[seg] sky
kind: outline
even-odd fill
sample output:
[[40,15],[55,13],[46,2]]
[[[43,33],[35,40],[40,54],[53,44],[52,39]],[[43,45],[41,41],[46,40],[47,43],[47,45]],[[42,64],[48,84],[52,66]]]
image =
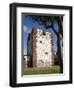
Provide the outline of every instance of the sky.
[[[23,54],[26,55],[27,55],[27,43],[28,33],[31,33],[33,27],[34,28],[38,28],[44,30],[45,30],[44,26],[43,25],[39,25],[38,22],[34,21],[32,18],[27,15],[26,16],[24,15],[22,16],[22,20],[23,24],[22,22],[23,26],[22,24],[23,30]],[[47,32],[52,32],[53,34],[53,48],[56,52],[57,51],[57,47],[56,42],[57,44],[57,38],[55,34],[52,29],[53,28],[49,28],[48,30],[47,28]],[[58,31],[58,25],[55,20],[54,25],[54,29],[55,27]]]

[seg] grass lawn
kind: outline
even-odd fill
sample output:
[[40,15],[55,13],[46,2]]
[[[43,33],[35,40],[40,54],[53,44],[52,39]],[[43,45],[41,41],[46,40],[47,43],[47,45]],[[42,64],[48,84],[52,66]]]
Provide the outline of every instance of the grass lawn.
[[24,71],[24,75],[28,75],[41,74],[46,74],[59,73],[60,71],[60,67],[58,66],[51,66],[53,67],[48,67],[36,68],[25,68]]

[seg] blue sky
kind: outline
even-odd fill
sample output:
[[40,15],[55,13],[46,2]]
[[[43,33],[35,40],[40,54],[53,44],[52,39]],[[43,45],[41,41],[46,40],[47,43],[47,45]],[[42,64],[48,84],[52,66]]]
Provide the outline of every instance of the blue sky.
[[[32,18],[24,15],[23,15],[22,19],[23,17],[23,52],[26,56],[27,52],[27,43],[28,33],[31,33],[33,27],[34,28],[39,28],[43,30],[45,30],[44,26],[42,25],[40,25],[36,22],[31,19]],[[54,42],[53,49],[56,50],[57,50],[57,44],[56,46],[57,38],[52,29],[50,28],[46,30],[49,32],[52,32],[53,34],[53,44]],[[55,20],[54,25],[54,29],[55,27],[58,31],[58,26]]]

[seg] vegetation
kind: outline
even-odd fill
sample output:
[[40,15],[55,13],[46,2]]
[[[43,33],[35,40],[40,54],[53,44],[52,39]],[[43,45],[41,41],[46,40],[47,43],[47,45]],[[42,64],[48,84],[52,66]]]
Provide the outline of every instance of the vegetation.
[[44,67],[40,68],[42,67],[38,68],[25,68],[24,71],[24,75],[29,75],[42,74],[47,74],[60,73],[60,67],[58,66],[54,66],[50,67]]

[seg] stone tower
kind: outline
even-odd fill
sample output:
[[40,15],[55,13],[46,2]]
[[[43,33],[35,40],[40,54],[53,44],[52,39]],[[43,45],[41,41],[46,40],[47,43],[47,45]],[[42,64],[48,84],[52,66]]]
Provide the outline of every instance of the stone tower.
[[52,47],[53,49],[52,42],[53,38],[51,37],[53,36],[52,33],[46,32],[42,30],[38,29],[32,29],[32,31],[28,38],[28,48],[27,52],[28,50],[28,55],[30,55],[31,59],[30,57],[29,64],[32,64],[29,66],[36,67],[51,67],[53,64],[53,51]]

